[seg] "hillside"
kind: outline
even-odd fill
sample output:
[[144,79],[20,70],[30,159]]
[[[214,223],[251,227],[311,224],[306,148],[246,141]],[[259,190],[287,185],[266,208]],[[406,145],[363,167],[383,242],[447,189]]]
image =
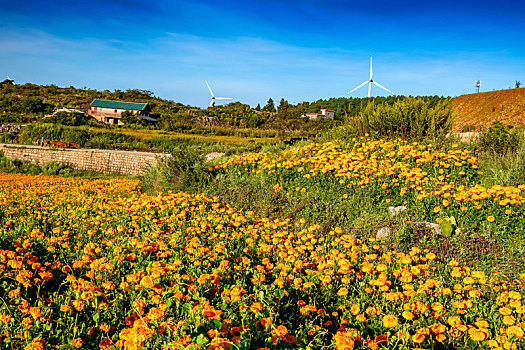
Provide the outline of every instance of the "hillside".
[[506,124],[525,124],[525,88],[516,88],[512,89],[484,92],[459,96],[453,99],[452,103],[457,115],[453,130],[458,132],[465,131],[479,130],[480,126],[489,124],[495,121],[500,121]]

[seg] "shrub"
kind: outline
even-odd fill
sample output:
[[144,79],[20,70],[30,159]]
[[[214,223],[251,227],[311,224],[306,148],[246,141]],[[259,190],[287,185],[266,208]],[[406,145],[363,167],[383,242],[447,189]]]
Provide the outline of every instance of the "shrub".
[[172,157],[164,158],[163,163],[157,167],[153,167],[143,178],[142,184],[142,191],[153,192],[165,191],[170,189],[190,191],[198,188],[202,188],[208,184],[211,178],[211,174],[207,170],[204,156],[199,153],[196,148],[190,148],[186,146],[181,146],[173,149],[171,153]]
[[46,123],[58,124],[70,126],[74,126],[87,125],[90,118],[80,113],[74,112],[59,112],[42,120]]
[[405,138],[418,138],[430,136],[447,132],[450,129],[452,120],[452,109],[450,105],[449,99],[442,100],[434,104],[427,100],[420,98],[409,97],[396,101],[393,105],[381,104],[377,104],[373,101],[369,102],[354,122],[358,131],[362,133],[368,133],[378,136],[397,136]]
[[518,128],[514,128],[510,127],[511,130],[500,121],[495,121],[485,130],[479,135],[479,146],[484,151],[491,151],[497,154],[502,155],[511,152],[516,152],[520,144],[520,142],[523,137],[523,131]]

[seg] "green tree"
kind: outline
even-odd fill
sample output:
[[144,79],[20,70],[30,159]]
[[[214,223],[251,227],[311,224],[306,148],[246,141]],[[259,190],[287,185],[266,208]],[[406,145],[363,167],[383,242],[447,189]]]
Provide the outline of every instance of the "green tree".
[[276,111],[275,107],[274,102],[271,97],[270,97],[267,103],[263,108],[263,111],[272,112],[276,112]]
[[283,97],[280,101],[278,108],[278,112],[281,116],[285,117],[287,113],[290,106],[288,102]]
[[127,111],[127,110],[121,113],[121,120],[125,125],[138,124],[140,123],[140,121],[138,117],[134,115],[133,114],[131,111]]

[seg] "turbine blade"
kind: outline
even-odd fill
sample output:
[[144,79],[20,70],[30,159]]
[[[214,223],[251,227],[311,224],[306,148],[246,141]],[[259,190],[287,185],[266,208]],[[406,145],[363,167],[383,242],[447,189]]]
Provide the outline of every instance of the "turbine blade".
[[205,79],[205,82],[209,90],[212,97],[214,97],[214,95],[209,85]]
[[378,83],[374,81],[373,80],[373,84],[374,84],[379,87],[389,92],[394,95],[395,95],[393,92],[387,89]]
[[353,89],[349,92],[346,94],[349,94],[353,92],[366,84],[368,81],[366,81],[364,82],[355,88]]
[[225,100],[234,99],[232,98],[219,97],[215,97],[216,100]]
[[372,70],[372,54],[371,52],[370,59],[370,80],[372,80],[373,71]]

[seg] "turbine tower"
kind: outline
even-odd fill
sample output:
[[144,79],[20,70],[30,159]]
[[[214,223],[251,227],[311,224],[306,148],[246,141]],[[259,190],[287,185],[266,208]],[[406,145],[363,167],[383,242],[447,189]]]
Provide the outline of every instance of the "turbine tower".
[[209,90],[211,95],[211,99],[209,107],[214,107],[215,103],[215,100],[223,100],[234,99],[229,97],[228,98],[222,97],[215,97],[207,81],[205,81],[206,84]]
[[394,95],[394,93],[373,80],[372,78],[373,74],[372,65],[372,52],[370,55],[370,75],[369,79],[347,93],[348,94],[349,94],[362,87],[363,86],[368,83],[368,96],[369,98],[371,94],[371,90],[372,84],[373,84],[389,92],[393,95]]

